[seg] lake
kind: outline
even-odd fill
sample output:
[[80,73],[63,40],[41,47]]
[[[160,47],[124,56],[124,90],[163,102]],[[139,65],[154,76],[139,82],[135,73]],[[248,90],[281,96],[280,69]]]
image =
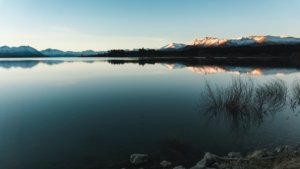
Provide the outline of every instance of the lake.
[[[1,89],[0,100],[0,168],[7,169],[63,169],[122,168],[122,166],[130,168],[129,157],[132,153],[148,153],[153,163],[158,163],[162,160],[169,160],[176,164],[191,166],[201,159],[205,151],[221,155],[234,151],[246,153],[255,149],[272,148],[281,145],[297,143],[300,139],[300,119],[297,106],[292,109],[289,105],[290,95],[294,94],[291,88],[297,79],[300,79],[300,70],[296,68],[276,68],[196,65],[190,66],[179,63],[166,63],[144,64],[117,62],[109,58],[98,59],[92,58],[65,58],[33,59],[0,59],[0,66]],[[258,115],[242,116],[232,114],[233,109],[221,110],[217,112],[209,112],[204,105],[209,100],[206,93],[209,85],[214,92],[226,90],[226,86],[230,86],[234,79],[251,80],[254,86],[262,86],[276,80],[280,80],[287,88],[287,99],[276,109],[270,109],[262,111]],[[127,57],[126,61],[135,60]]]

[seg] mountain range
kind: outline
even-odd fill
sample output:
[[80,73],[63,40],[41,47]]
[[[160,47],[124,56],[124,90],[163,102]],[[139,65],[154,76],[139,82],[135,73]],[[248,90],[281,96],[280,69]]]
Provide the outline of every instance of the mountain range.
[[90,56],[105,53],[101,51],[99,51],[97,52],[92,50],[88,50],[79,52],[69,51],[63,51],[55,49],[49,49],[51,48],[44,50],[40,51],[44,56],[53,57],[75,57],[86,56]]
[[[220,47],[244,47],[251,46],[249,47],[257,46],[280,45],[291,45],[300,44],[300,38],[291,37],[275,36],[248,36],[250,37],[245,37],[234,39],[221,39],[212,37],[208,37],[200,39],[196,39],[192,44],[171,43],[155,51],[182,51],[187,48],[208,48],[215,47],[213,48]],[[99,56],[106,53],[105,51],[96,51],[88,50],[79,52],[69,51],[63,51],[56,49],[47,49],[39,51],[29,46],[11,47],[6,46],[2,46],[0,49],[0,57],[70,57],[93,56]]]
[[37,50],[29,46],[25,46],[15,47],[2,46],[1,48],[0,46],[0,57],[39,57],[43,56],[43,54]]
[[212,37],[207,37],[200,39],[196,39],[193,44],[184,44],[172,43],[161,48],[161,50],[172,49],[181,49],[188,46],[201,47],[224,47],[245,46],[266,45],[281,45],[296,44],[300,44],[300,38],[291,37],[285,36],[274,36],[266,35],[268,36],[259,35],[258,36],[240,37],[242,38],[232,39],[223,39]]
[[29,46],[11,47],[6,46],[2,46],[1,48],[0,46],[0,57],[72,57],[91,56],[96,55],[104,53],[103,51],[96,51],[88,50],[79,52],[69,51],[63,51],[55,49],[48,49],[40,51],[39,51]]

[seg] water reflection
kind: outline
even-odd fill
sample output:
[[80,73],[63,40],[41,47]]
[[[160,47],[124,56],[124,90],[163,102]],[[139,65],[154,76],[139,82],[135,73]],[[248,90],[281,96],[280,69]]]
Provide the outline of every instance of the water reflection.
[[[276,144],[286,144],[290,141],[297,142],[300,136],[299,125],[299,119],[291,117],[288,122],[286,113],[278,113],[280,109],[294,105],[296,111],[300,106],[300,101],[290,102],[290,100],[297,100],[300,94],[296,94],[297,85],[289,86],[290,80],[296,78],[297,74],[279,78],[285,79],[286,84],[279,80],[273,80],[263,83],[269,77],[246,76],[252,79],[235,79],[227,86],[217,85],[231,80],[232,74],[227,71],[248,72],[257,68],[251,68],[203,65],[199,63],[165,62],[155,62],[155,65],[141,66],[137,63],[125,65],[111,65],[104,59],[69,59],[25,60],[0,60],[0,67],[10,70],[0,70],[1,82],[0,108],[1,112],[0,134],[3,139],[0,143],[2,150],[0,157],[0,168],[106,168],[112,164],[127,163],[130,153],[148,153],[153,157],[159,158],[154,162],[159,165],[162,160],[178,161],[182,165],[196,162],[202,157],[202,153],[208,151],[223,154],[232,151],[246,152],[250,149],[262,146],[269,146],[269,143]],[[213,120],[220,118],[228,120],[214,126],[206,126],[206,121],[211,122],[202,116],[199,119],[197,103],[199,98],[198,92],[202,91],[203,77],[211,80],[206,85],[214,97],[207,97],[203,94],[202,101],[212,100],[213,104],[205,114]],[[244,134],[244,139],[234,139],[227,125],[249,128],[255,125],[260,127]],[[207,74],[191,72],[190,68],[204,69]],[[272,123],[268,123],[267,118],[277,114]],[[214,75],[208,73],[213,69],[221,70]],[[130,168],[123,165],[111,168]],[[9,69],[18,66],[18,70]],[[291,91],[286,94],[286,87]],[[280,70],[296,70],[281,68]],[[266,74],[266,69],[260,69]],[[31,71],[26,69],[34,67]],[[179,68],[175,71],[169,69]],[[272,72],[278,72],[278,68]]]
[[30,69],[36,66],[41,63],[48,65],[54,65],[64,63],[64,61],[47,60],[42,61],[36,60],[27,60],[25,61],[0,61],[0,67],[3,68],[8,69],[13,68],[17,68]]
[[299,70],[295,68],[270,68],[250,67],[242,67],[222,66],[214,66],[204,65],[200,65],[198,66],[187,66],[186,68],[191,71],[195,73],[204,74],[209,75],[209,74],[228,73],[240,75],[241,74],[245,74],[254,76],[271,75],[282,76],[284,75],[298,72]]
[[280,76],[293,73],[299,72],[299,69],[294,67],[284,67],[272,66],[271,62],[266,65],[259,65],[251,64],[247,66],[243,65],[237,63],[233,65],[228,65],[219,63],[219,64],[206,63],[206,60],[203,60],[203,58],[140,58],[138,59],[107,59],[108,63],[116,65],[128,64],[128,63],[141,65],[142,66],[149,64],[153,65],[154,64],[161,64],[171,70],[176,69],[187,69],[195,73],[204,74],[208,75],[209,74],[225,73],[240,74],[246,74],[255,76],[268,75],[276,75]]
[[[259,126],[263,123],[266,116],[272,116],[278,112],[282,111],[285,106],[287,102],[287,96],[288,90],[287,86],[284,81],[278,79],[272,80],[260,85],[256,85],[251,79],[233,78],[231,84],[225,87],[223,86],[213,86],[207,82],[201,96],[202,100],[201,102],[207,116],[211,119],[220,119],[224,118],[229,121],[229,123],[234,130],[244,129],[248,129],[254,126]],[[294,101],[293,97],[291,100]]]
[[26,69],[31,68],[39,64],[39,62],[37,61],[25,61],[27,62],[21,61],[1,61],[0,63],[0,67],[3,68],[7,69],[14,68],[21,68]]
[[65,63],[79,62],[88,63],[93,63],[98,61],[96,60],[65,60],[61,59],[55,60],[35,60],[29,59],[27,60],[0,60],[0,67],[6,69],[16,68],[29,69],[34,68],[34,67],[39,65],[40,64],[44,64],[50,66],[57,65]]
[[41,59],[21,59],[17,60],[7,59],[0,59],[0,68],[8,69],[15,68],[30,69],[35,67],[40,64],[44,64],[50,66],[65,63],[79,62],[92,64],[96,62],[106,62],[113,65],[119,65],[131,63],[132,64],[137,64],[141,66],[157,64],[162,65],[171,70],[176,69],[186,69],[194,73],[204,74],[207,75],[211,74],[228,73],[240,75],[238,74],[244,74],[256,76],[267,75],[275,75],[280,76],[294,73],[299,72],[299,68],[287,67],[288,68],[282,67],[272,67],[268,68],[264,67],[248,67],[240,66],[211,65],[206,65],[199,60],[191,59],[175,59],[169,58],[161,60],[128,58],[118,59],[120,58],[96,58],[98,59],[92,58],[43,58]]

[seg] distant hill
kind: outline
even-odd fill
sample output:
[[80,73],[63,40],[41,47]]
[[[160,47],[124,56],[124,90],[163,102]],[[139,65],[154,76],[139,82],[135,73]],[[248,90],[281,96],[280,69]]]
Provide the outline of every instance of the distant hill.
[[105,53],[101,51],[95,52],[97,51],[88,50],[79,52],[67,51],[63,51],[55,49],[48,49],[40,51],[34,48],[29,46],[11,47],[6,46],[2,46],[1,48],[0,46],[0,57],[44,57],[75,57],[88,56],[92,56],[97,55]]
[[222,39],[210,37],[195,40],[193,44],[171,43],[159,49],[146,49],[124,50],[113,50],[105,52],[88,50],[79,52],[69,51],[63,51],[56,49],[48,49],[39,51],[29,46],[11,47],[6,46],[0,47],[0,57],[178,57],[176,56],[185,57],[203,57],[207,58],[222,57],[232,58],[243,57],[257,57],[261,58],[272,57],[279,57],[283,59],[290,58],[299,58],[300,63],[300,38],[277,36],[250,36],[234,39]]
[[2,46],[1,48],[0,46],[0,57],[43,57],[43,54],[37,50],[29,46],[25,46],[15,47]]
[[103,51],[99,51],[95,52],[97,51],[88,50],[79,52],[67,51],[63,51],[55,49],[45,49],[47,50],[42,50],[41,53],[46,56],[51,57],[76,57],[87,56],[91,56],[100,54],[104,53]]

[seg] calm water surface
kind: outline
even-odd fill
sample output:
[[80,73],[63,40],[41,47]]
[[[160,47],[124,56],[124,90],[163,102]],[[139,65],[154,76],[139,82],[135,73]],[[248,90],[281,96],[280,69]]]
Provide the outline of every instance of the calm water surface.
[[225,86],[235,77],[251,78],[256,85],[274,79],[282,79],[289,86],[295,79],[300,78],[300,72],[296,69],[284,69],[227,67],[205,66],[187,67],[180,64],[150,64],[146,65],[130,64],[114,65],[105,61],[108,59],[9,59],[1,59],[0,64],[1,91],[0,98],[0,168],[7,169],[29,169],[104,168],[114,168],[114,165],[127,163],[131,153],[147,153],[157,161],[167,159],[188,165],[196,163],[202,156],[207,151],[222,155],[230,151],[237,151],[246,152],[258,148],[273,147],[284,144],[293,144],[300,141],[300,118],[297,113],[287,108],[271,116],[265,116],[262,124],[236,130],[228,119],[208,119],[201,104],[205,99],[201,94],[207,81],[213,85]]

